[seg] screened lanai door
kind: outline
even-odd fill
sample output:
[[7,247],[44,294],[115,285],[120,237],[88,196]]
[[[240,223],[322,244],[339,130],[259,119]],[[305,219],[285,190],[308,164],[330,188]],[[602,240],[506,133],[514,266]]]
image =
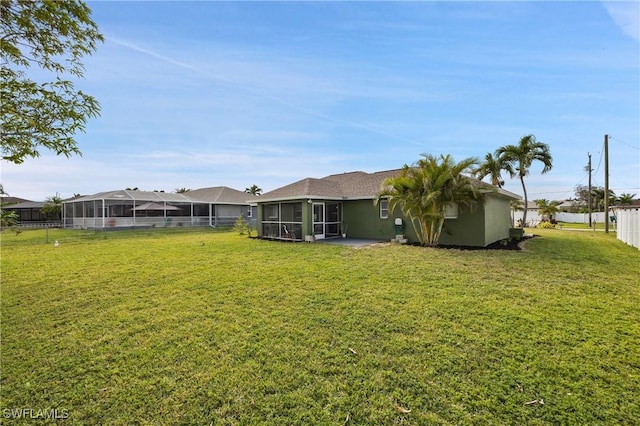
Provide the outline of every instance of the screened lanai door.
[[342,228],[342,203],[338,202],[314,202],[312,207],[313,209],[313,229],[316,239],[330,238],[339,236]]
[[325,203],[313,203],[312,207],[313,211],[313,231],[316,239],[325,239]]
[[326,202],[325,205],[325,224],[324,228],[325,232],[325,237],[328,238],[336,237],[340,235],[342,226],[342,203],[338,202]]

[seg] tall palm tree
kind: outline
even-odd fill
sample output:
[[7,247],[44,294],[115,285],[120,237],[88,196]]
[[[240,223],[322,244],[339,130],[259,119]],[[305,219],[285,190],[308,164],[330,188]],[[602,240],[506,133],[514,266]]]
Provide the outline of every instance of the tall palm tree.
[[181,188],[177,188],[173,191],[178,194],[182,194],[190,192],[191,190],[190,188],[182,187]]
[[[535,160],[542,162],[544,166],[542,170],[543,175],[552,169],[552,158],[548,145],[536,140],[535,136],[531,134],[522,137],[517,145],[507,145],[496,150],[496,154],[500,162],[505,165],[509,164],[511,168],[510,175],[512,178],[518,176],[522,185],[524,196],[524,205],[528,206],[528,200],[524,178],[529,174],[529,170]],[[526,223],[527,209],[525,208],[523,214],[522,227]]]
[[[597,211],[604,211],[605,201],[605,191],[604,187],[594,187],[591,192],[593,205]],[[612,206],[617,198],[613,190],[609,189],[609,205]]]
[[44,206],[41,208],[41,212],[45,215],[56,220],[60,220],[62,211],[62,200],[59,194],[57,192],[56,195],[46,198]]
[[501,175],[504,170],[511,174],[513,171],[511,164],[507,163],[503,164],[497,156],[495,156],[491,153],[487,153],[477,169],[473,170],[473,174],[477,179],[481,180],[488,176],[491,178],[491,184],[499,188],[503,187],[505,183]]
[[593,207],[596,211],[600,211],[602,209],[600,208],[604,206],[604,195],[605,191],[603,187],[596,187],[591,189],[591,194],[593,206]]
[[245,189],[245,193],[248,193],[252,195],[257,196],[261,195],[261,194],[263,190],[256,185],[255,184],[250,187]]
[[551,220],[556,213],[560,210],[558,206],[562,203],[559,201],[553,201],[549,202],[548,200],[544,199],[535,200],[538,210],[542,217]]
[[438,244],[444,221],[444,211],[448,203],[453,202],[465,205],[469,205],[475,200],[481,199],[481,195],[473,181],[462,173],[471,171],[471,167],[477,164],[477,158],[468,158],[458,163],[449,155],[437,157],[426,154],[421,154],[425,157],[412,166],[405,165],[397,176],[385,180],[383,188],[375,200],[376,204],[382,199],[388,199],[390,211],[399,206],[402,212],[411,222],[422,246],[434,246]]
[[633,200],[636,195],[637,194],[623,193],[618,197],[618,202],[622,205],[628,205],[632,204]]

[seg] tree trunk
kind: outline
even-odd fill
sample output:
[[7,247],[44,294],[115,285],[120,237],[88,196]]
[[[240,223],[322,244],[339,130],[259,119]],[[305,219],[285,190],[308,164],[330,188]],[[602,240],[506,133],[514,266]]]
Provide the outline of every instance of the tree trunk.
[[423,241],[423,246],[427,246],[434,247],[438,245],[439,239],[444,222],[444,218],[439,218],[435,220],[430,220],[428,224],[427,234],[424,243]]
[[524,228],[526,224],[527,215],[528,207],[528,200],[527,193],[524,181],[524,176],[520,174],[520,178],[523,190],[524,196],[524,209],[523,213],[522,226],[520,227]]

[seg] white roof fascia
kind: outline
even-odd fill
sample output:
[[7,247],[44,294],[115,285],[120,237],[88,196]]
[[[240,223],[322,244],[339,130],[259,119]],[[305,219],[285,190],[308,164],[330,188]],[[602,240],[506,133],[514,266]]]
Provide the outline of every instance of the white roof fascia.
[[364,196],[346,197],[344,199],[345,201],[354,200],[373,200],[378,196],[374,195],[370,195],[368,196]]
[[480,189],[481,194],[497,194],[510,198],[521,200],[523,198],[519,195],[505,190],[501,188],[496,187],[493,189]]
[[346,199],[342,197],[331,197],[312,195],[298,195],[296,196],[282,197],[269,199],[265,198],[260,198],[262,199],[256,201],[256,203],[275,202],[283,201],[304,200],[310,200],[315,201],[313,200],[322,201],[327,200],[342,201]]

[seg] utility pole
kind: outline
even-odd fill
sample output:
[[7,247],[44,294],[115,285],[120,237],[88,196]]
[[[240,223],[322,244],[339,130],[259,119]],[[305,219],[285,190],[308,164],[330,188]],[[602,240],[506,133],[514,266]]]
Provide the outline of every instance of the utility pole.
[[609,233],[609,172],[608,149],[608,134],[604,134],[604,150],[605,172],[605,194],[604,198],[605,206],[604,211],[605,209],[605,233]]
[[589,174],[588,183],[588,213],[589,227],[593,226],[592,225],[592,202],[591,198],[592,186],[591,176],[592,178],[592,170],[591,155],[592,154],[588,153],[588,164],[586,168]]

